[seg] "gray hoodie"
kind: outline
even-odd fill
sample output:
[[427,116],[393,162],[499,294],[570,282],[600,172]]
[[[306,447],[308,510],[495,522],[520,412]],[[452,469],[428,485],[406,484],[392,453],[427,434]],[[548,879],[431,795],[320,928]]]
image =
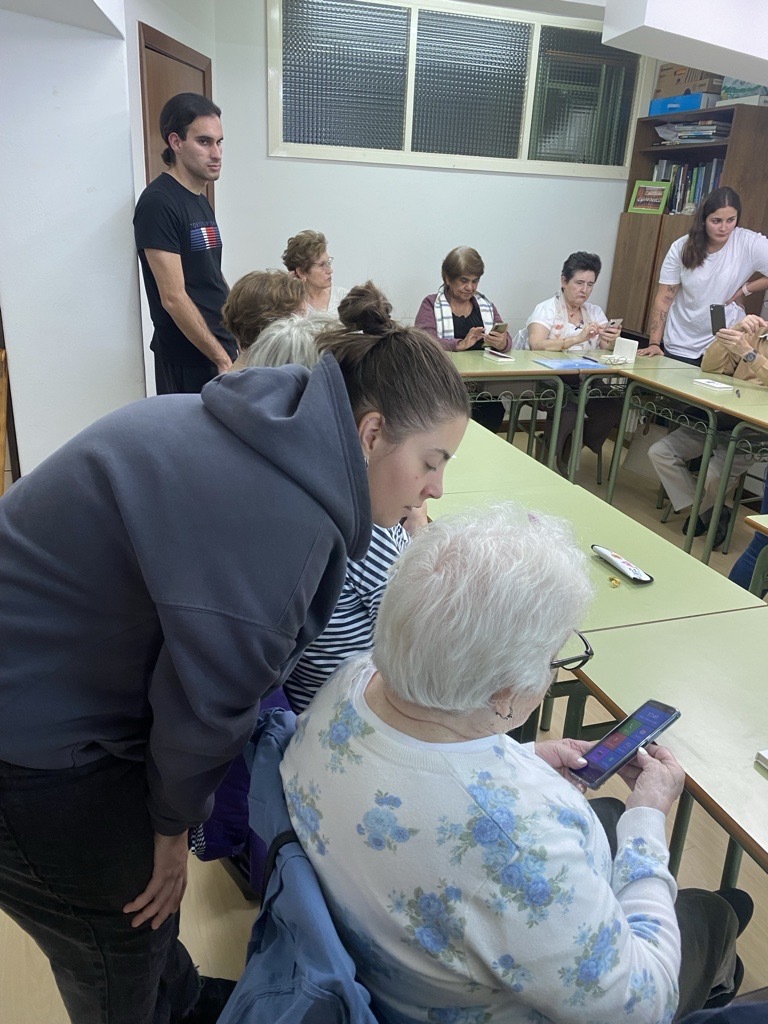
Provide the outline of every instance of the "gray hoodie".
[[174,395],[144,400],[111,414],[86,429],[18,483],[0,501],[0,760],[33,768],[65,770],[109,754],[146,761],[152,822],[160,833],[175,834],[210,814],[211,797],[229,762],[247,743],[258,715],[258,700],[288,675],[303,648],[324,630],[342,587],[347,557],[361,559],[368,547],[371,529],[370,501],[360,444],[338,364],[327,355],[311,373],[302,368],[250,369],[216,378],[198,396]]

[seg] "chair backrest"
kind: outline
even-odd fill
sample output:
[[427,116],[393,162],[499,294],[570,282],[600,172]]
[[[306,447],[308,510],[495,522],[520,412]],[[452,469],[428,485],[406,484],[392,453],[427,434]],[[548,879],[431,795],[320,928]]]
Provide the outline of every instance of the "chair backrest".
[[283,753],[296,727],[296,716],[289,711],[274,708],[262,715],[244,756],[251,773],[249,800],[251,827],[269,843],[271,850],[261,913],[254,924],[245,969],[219,1019],[219,1024],[335,1024],[377,1024],[368,993],[356,979],[355,965],[338,936],[315,872],[293,832],[278,767]]

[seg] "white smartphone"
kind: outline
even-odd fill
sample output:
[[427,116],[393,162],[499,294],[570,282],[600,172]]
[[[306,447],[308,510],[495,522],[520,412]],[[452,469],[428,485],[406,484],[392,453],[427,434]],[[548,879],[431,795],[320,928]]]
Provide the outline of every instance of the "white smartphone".
[[616,318],[608,320],[608,326],[612,328],[621,328],[623,322],[623,318]]

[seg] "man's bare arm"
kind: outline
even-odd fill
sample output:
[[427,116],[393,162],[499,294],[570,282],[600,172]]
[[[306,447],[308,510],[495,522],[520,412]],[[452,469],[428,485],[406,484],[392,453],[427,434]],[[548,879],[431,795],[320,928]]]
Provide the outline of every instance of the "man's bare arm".
[[225,372],[232,366],[232,361],[218,339],[213,335],[200,312],[185,290],[181,258],[178,254],[156,249],[145,249],[145,254],[158,287],[162,305],[188,340],[216,365],[220,372]]

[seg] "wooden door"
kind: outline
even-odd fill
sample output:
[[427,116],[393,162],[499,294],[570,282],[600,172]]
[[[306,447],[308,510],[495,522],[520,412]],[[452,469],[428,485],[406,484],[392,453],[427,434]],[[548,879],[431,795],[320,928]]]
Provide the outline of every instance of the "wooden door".
[[[211,59],[186,46],[143,23],[139,23],[139,42],[146,178],[147,184],[167,168],[160,157],[165,145],[159,133],[159,115],[166,101],[180,92],[194,92],[212,99]],[[213,181],[206,185],[206,195],[212,206],[214,202]]]

